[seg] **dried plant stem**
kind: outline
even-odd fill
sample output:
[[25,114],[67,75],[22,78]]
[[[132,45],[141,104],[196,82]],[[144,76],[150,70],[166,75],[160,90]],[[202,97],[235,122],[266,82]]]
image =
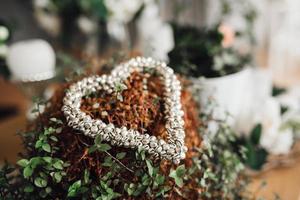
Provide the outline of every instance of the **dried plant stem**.
[[126,166],[119,160],[107,151],[105,151],[106,154],[110,156],[118,163],[126,169],[132,173],[133,173],[135,172]]

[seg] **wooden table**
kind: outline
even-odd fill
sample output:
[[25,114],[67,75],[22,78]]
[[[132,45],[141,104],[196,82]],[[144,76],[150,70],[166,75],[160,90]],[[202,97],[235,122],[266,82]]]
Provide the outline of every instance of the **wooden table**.
[[11,116],[0,121],[0,161],[3,161],[5,159],[10,162],[15,162],[17,159],[17,154],[22,151],[22,143],[20,137],[16,134],[19,132],[25,127],[26,123],[26,116],[25,114],[28,106],[28,102],[25,96],[17,86],[0,79],[0,106],[4,106],[15,107],[18,113],[15,115]]
[[[255,192],[257,197],[262,197],[267,200],[272,199],[277,195],[283,200],[300,200],[300,158],[295,161],[293,165],[286,167],[282,167],[270,170],[259,175],[253,178],[252,177],[252,182],[249,188],[250,191]],[[267,182],[265,186],[261,187],[263,182]]]

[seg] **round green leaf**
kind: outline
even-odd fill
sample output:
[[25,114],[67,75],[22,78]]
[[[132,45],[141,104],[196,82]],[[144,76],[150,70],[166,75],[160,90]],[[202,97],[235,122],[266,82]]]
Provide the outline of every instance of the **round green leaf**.
[[60,159],[59,161],[56,161],[53,165],[54,168],[61,170],[63,169],[63,163]]
[[30,177],[32,175],[33,171],[33,169],[29,166],[28,166],[24,168],[23,172],[23,176],[26,178]]
[[18,161],[17,164],[22,167],[26,167],[29,163],[30,162],[26,159],[22,159]]
[[111,146],[107,144],[101,144],[98,148],[99,151],[107,151],[111,149]]
[[126,153],[124,152],[120,152],[122,153],[117,153],[116,158],[119,159],[123,159],[126,155]]
[[62,176],[61,173],[57,172],[54,173],[54,178],[57,183],[58,183],[62,180]]
[[47,143],[46,143],[42,145],[42,149],[45,151],[49,153],[51,152],[51,148],[49,144]]
[[24,192],[29,193],[33,192],[34,188],[34,187],[30,185],[31,186],[27,186],[24,188]]
[[47,186],[47,180],[44,179],[40,177],[36,177],[38,178],[35,178],[34,183],[37,187],[41,187],[42,188]]

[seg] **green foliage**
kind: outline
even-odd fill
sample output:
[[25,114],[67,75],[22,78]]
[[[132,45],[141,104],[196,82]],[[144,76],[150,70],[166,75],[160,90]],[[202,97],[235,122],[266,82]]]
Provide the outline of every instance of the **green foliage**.
[[275,97],[280,95],[286,92],[287,90],[284,88],[282,88],[274,86],[272,89],[272,96],[274,96]]
[[91,153],[96,152],[94,151],[105,152],[111,149],[111,146],[109,144],[103,143],[102,142],[101,138],[99,135],[95,138],[94,145],[89,148],[88,152]]
[[261,137],[262,130],[262,126],[261,124],[257,124],[253,129],[251,132],[250,136],[250,140],[252,144],[257,145],[258,145]]
[[80,7],[83,12],[89,15],[93,15],[91,16],[100,20],[106,20],[106,19],[108,15],[109,14],[107,9],[105,5],[105,1],[103,0],[78,0],[79,7]]
[[[232,145],[237,139],[234,132],[226,122],[226,118],[222,119],[215,119],[214,111],[215,111],[217,104],[213,101],[209,101],[200,114],[200,117],[203,124],[199,131],[202,135],[203,139],[203,147],[195,149],[199,152],[200,156],[193,158],[193,166],[187,170],[187,175],[193,177],[200,172],[201,174],[200,178],[195,179],[203,191],[200,195],[200,199],[243,199],[248,197],[244,196],[247,183],[247,178],[245,181],[243,174],[244,165],[241,158],[245,156],[245,152],[242,148]],[[210,134],[209,125],[212,122],[217,125],[217,130],[215,134]],[[195,88],[193,92],[197,92],[197,88]]]
[[245,137],[238,140],[237,141],[234,145],[237,146],[239,145],[245,147],[245,153],[244,162],[246,165],[252,169],[256,170],[260,170],[266,162],[268,154],[266,150],[260,146],[259,142],[261,137],[262,131],[262,126],[261,124],[257,124],[253,129],[250,134],[249,138],[245,138]]
[[170,51],[168,55],[170,60],[170,66],[174,68],[175,71],[184,75],[198,78],[198,77],[202,76],[209,77],[216,77],[234,73],[241,70],[246,64],[250,62],[250,55],[240,55],[235,49],[231,48],[226,48],[222,47],[223,36],[218,30],[218,26],[209,30],[202,29],[198,29],[193,27],[187,26],[181,26],[174,23],[172,24],[174,33],[175,45],[174,49]]
[[[68,171],[70,164],[58,157],[55,157],[60,151],[57,144],[59,134],[61,134],[62,119],[50,118],[49,121],[50,127],[45,127],[41,124],[35,132],[30,132],[23,135],[26,147],[30,153],[17,162],[20,173],[16,176],[12,176],[14,180],[10,178],[11,172],[16,168],[11,168],[7,167],[0,170],[0,198],[7,199],[44,199],[107,199],[126,198],[139,199],[143,197],[150,199],[161,199],[168,198],[174,191],[178,195],[184,198],[195,189],[202,189],[198,199],[239,199],[239,195],[243,188],[238,178],[243,166],[240,161],[240,158],[230,144],[235,141],[235,139],[232,132],[225,122],[219,122],[219,129],[217,134],[212,138],[208,138],[205,131],[201,130],[199,131],[204,139],[203,146],[192,150],[195,152],[192,165],[188,167],[183,164],[174,167],[164,175],[160,169],[161,162],[158,160],[153,160],[140,148],[135,151],[118,152],[112,151],[111,145],[103,142],[100,136],[96,137],[92,145],[85,144],[90,156],[100,157],[101,161],[97,164],[101,171],[100,175],[95,176],[95,172],[88,168],[83,167],[82,171],[74,176],[69,176]],[[206,121],[212,117],[206,114],[200,116],[204,127]],[[257,141],[258,134],[255,130],[252,140]],[[183,187],[192,182],[195,188]]]
[[84,187],[80,187],[82,186],[81,181],[82,180],[79,180],[75,182],[68,188],[68,195],[66,196],[71,197],[75,197],[82,193],[86,190]]
[[[48,4],[47,9],[50,11],[55,12],[59,14],[69,12],[70,14],[73,14],[77,13],[75,17],[79,17],[79,14],[84,14],[97,19],[100,20],[104,20],[108,17],[108,12],[104,2],[104,0],[63,0],[65,1],[57,0],[50,0]],[[78,11],[74,13],[70,12],[70,11],[74,10]]]
[[183,165],[181,165],[177,167],[176,170],[171,170],[170,174],[168,175],[174,179],[177,186],[182,187],[183,185],[183,179],[186,172],[185,166]]
[[114,91],[116,95],[117,100],[122,101],[123,101],[123,99],[122,92],[127,89],[127,86],[125,84],[118,82],[119,83],[115,83]]

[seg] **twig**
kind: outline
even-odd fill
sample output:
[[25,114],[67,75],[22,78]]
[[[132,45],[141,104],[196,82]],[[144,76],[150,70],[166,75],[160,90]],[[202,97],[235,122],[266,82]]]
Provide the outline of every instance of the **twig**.
[[107,151],[104,152],[113,158],[113,159],[126,169],[132,173],[133,173],[135,172],[126,166],[119,160]]

